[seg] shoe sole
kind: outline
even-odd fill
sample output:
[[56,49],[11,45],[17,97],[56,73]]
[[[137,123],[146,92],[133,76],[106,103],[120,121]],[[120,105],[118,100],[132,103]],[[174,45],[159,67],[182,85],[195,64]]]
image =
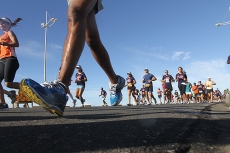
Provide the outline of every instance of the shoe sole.
[[10,109],[8,108],[4,108],[0,109],[2,111],[8,111]]
[[20,83],[20,88],[24,94],[37,104],[41,106],[47,111],[52,114],[58,115],[59,116],[63,116],[63,112],[56,110],[48,108],[50,107],[44,103],[34,92],[25,82],[25,79],[23,79]]

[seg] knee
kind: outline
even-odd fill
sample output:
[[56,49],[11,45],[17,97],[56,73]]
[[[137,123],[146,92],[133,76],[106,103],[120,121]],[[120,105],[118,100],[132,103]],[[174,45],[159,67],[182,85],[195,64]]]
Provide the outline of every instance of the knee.
[[82,7],[70,6],[68,12],[68,23],[72,23],[73,25],[81,21],[86,21],[88,13],[86,12],[88,12],[87,9],[86,9]]
[[98,44],[101,44],[100,40],[97,36],[96,34],[91,34],[86,37],[86,42],[89,47],[93,50],[98,50],[95,48],[98,48],[96,47],[100,45]]
[[4,83],[6,87],[9,87],[10,85],[10,83],[8,82],[6,82]]

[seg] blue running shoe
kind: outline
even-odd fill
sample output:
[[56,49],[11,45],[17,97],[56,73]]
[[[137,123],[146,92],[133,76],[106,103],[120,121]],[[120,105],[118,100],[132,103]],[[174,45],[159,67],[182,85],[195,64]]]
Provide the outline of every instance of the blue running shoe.
[[0,110],[9,110],[8,104],[4,104],[0,103]]
[[110,101],[112,106],[116,106],[119,105],[119,104],[122,100],[122,95],[121,91],[125,85],[125,79],[122,77],[118,75],[117,74],[118,79],[118,83],[116,84],[109,84],[110,96]]
[[40,84],[31,79],[23,79],[20,83],[20,88],[26,96],[27,96],[33,101],[44,108],[45,109],[49,112],[55,114],[59,116],[63,116],[63,114],[68,98],[64,89],[61,82],[55,81],[57,82],[46,82],[42,84]]

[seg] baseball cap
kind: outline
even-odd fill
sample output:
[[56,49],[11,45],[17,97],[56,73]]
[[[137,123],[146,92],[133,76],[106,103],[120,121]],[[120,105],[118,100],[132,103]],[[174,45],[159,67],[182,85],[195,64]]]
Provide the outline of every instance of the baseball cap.
[[11,23],[11,22],[8,18],[2,17],[4,18],[0,18],[0,21],[4,21],[9,23],[10,25]]
[[210,78],[212,77],[208,77],[206,78]]
[[131,74],[131,72],[127,72],[127,74]]
[[143,69],[146,70],[148,70],[148,68]]
[[77,69],[81,69],[83,68],[79,65],[77,65],[76,67]]

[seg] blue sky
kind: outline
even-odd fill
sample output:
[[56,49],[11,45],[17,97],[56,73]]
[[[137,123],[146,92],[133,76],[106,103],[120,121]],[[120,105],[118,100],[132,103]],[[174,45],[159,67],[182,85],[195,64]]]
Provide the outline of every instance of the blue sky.
[[[104,9],[96,15],[97,22],[102,42],[109,53],[112,64],[116,73],[126,78],[126,73],[130,70],[137,81],[137,88],[141,88],[141,81],[144,74],[144,68],[149,68],[150,72],[156,76],[158,80],[154,82],[154,93],[156,96],[156,89],[161,86],[160,78],[161,79],[165,69],[168,69],[170,74],[175,77],[178,66],[182,66],[187,73],[190,82],[206,81],[209,75],[217,84],[214,89],[218,87],[221,91],[229,87],[230,67],[225,63],[230,49],[230,25],[215,27],[216,23],[230,20],[230,12],[228,9],[230,5],[229,0],[221,0],[221,2],[216,0],[149,0],[103,0]],[[48,11],[50,18],[56,18],[59,20],[48,30],[47,37],[47,80],[53,81],[57,77],[57,73],[60,65],[62,51],[64,42],[67,32],[67,5],[66,0],[41,0],[37,1],[33,0],[9,0],[1,2],[0,16],[5,17],[9,17],[12,21],[18,17],[24,18],[17,27],[12,28],[19,40],[20,46],[16,50],[20,64],[20,68],[17,72],[15,80],[19,82],[24,78],[31,78],[42,84],[43,80],[44,29],[41,27],[41,23],[45,22],[45,12]],[[109,81],[106,75],[95,61],[90,52],[88,46],[85,46],[83,53],[79,62],[88,78],[83,96],[89,104],[96,106],[102,104],[101,100],[98,96],[102,87],[108,91],[108,85]],[[127,90],[123,89],[123,99],[122,104],[127,105]],[[75,86],[74,82],[70,87],[72,93],[74,94]],[[174,89],[177,89],[177,84],[173,83]],[[70,100],[67,105],[72,105]],[[5,99],[9,102],[8,98]]]

